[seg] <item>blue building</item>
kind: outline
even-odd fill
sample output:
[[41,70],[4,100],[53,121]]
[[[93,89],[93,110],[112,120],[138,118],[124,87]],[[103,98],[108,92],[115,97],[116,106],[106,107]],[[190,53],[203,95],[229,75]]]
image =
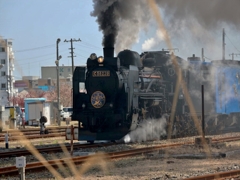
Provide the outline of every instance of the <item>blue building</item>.
[[41,115],[42,117],[43,109],[43,103],[47,100],[44,98],[26,98],[24,99],[25,113],[25,119],[27,123],[30,120],[36,119],[40,119]]

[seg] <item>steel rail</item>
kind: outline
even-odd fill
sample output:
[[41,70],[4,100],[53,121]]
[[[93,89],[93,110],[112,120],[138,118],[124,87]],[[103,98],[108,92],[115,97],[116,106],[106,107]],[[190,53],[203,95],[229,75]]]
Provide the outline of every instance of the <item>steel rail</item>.
[[[8,133],[9,136],[13,136],[24,135],[28,135],[39,134],[40,132],[40,130],[36,131],[32,131],[24,132],[16,132]],[[47,131],[49,132],[47,133],[55,133],[62,132],[66,132],[66,129],[55,129],[57,130],[52,129]],[[0,134],[0,138],[5,137],[5,134]]]
[[[107,153],[105,154],[111,159],[115,159],[127,157],[136,155],[143,154],[159,150],[164,148],[177,147],[184,145],[192,144],[195,142],[191,141],[187,141],[187,142],[178,143],[174,143],[161,145],[151,147],[135,149],[133,150],[128,150],[119,152],[115,152]],[[53,160],[48,161],[48,163],[54,167],[56,167],[60,164],[64,165],[71,160],[76,164],[80,164],[86,161],[86,159],[94,155],[90,155],[88,156],[82,156],[78,157],[61,159]],[[42,162],[36,162],[34,163],[30,163],[26,165],[26,169],[25,170],[26,172],[36,170],[38,171],[46,168],[43,164]],[[0,175],[13,175],[17,173],[18,169],[14,166],[8,166],[10,167],[0,168]],[[240,137],[225,137],[223,138],[213,139],[213,142],[219,142],[235,140],[240,140]]]
[[[13,157],[21,156],[26,155],[31,155],[32,153],[30,151],[26,150],[13,150],[15,151],[4,152],[0,152],[0,158]],[[75,144],[73,145],[73,149],[82,149],[91,148],[104,147],[108,146],[115,145],[118,143],[101,143],[97,144]],[[57,146],[53,147],[37,148],[35,149],[40,153],[51,153],[62,152],[62,150],[61,146]],[[71,146],[72,145],[63,145],[68,149],[66,150],[70,150]]]
[[[55,133],[47,134],[43,134],[39,135],[41,134],[35,135],[23,135],[15,136],[11,136],[7,139],[10,141],[14,141],[15,139],[15,141],[20,139],[21,137],[21,136],[26,138],[29,139],[45,138],[57,137],[61,137],[66,135],[66,133],[64,132],[60,132],[62,133]],[[4,142],[5,140],[5,138],[4,137],[0,137],[0,142]]]
[[[8,132],[8,133],[21,132],[37,131],[40,131],[40,127],[33,128],[33,127],[31,128],[17,129],[12,129],[4,130],[1,132],[0,133],[0,134],[4,134]],[[65,129],[70,128],[70,126],[59,126],[61,127],[57,126],[47,126],[47,129],[50,130]],[[76,127],[78,126],[73,126]]]
[[[189,143],[175,143],[173,144],[161,145],[152,147],[142,148],[130,150],[123,151],[117,152],[106,153],[107,157],[110,159],[116,159],[128,157],[151,152],[166,148],[175,147],[188,144]],[[54,167],[58,167],[56,166],[61,165],[67,166],[67,162],[72,161],[75,165],[84,163],[86,160],[95,155],[89,155],[87,156],[82,156],[71,158],[66,158],[53,160],[47,161],[48,164]],[[46,168],[47,167],[43,166],[44,162],[35,162],[33,163],[28,163],[25,168],[25,172],[30,172],[38,171],[46,169]],[[10,176],[15,175],[18,173],[18,169],[14,166],[10,166],[8,167],[0,168],[0,175],[2,175],[6,176],[6,175]]]
[[[11,157],[15,157],[23,155],[31,155],[31,153],[27,150],[13,150],[15,151],[4,152],[0,152],[0,158]],[[62,150],[60,146],[55,146],[57,147],[49,147],[41,148],[37,148],[38,151],[42,153],[43,152],[49,152],[47,153],[56,152],[61,152]],[[236,137],[228,137],[215,139],[211,140],[214,142],[212,143],[224,142],[235,141],[240,140],[240,136]],[[82,147],[82,144],[80,145],[75,144],[74,147],[74,149],[78,148],[91,148],[102,146],[105,146],[105,144],[94,144],[90,146],[88,143],[86,146],[84,144]],[[110,142],[110,145],[115,145],[118,143],[116,143],[111,144]],[[70,145],[66,145],[66,146],[68,149]],[[108,142],[107,144],[109,144]]]
[[239,178],[240,174],[240,170],[231,170],[233,171],[220,172],[212,174],[203,175],[201,176],[197,176],[183,179],[186,180],[210,180],[219,179],[217,180],[224,178],[222,179],[236,177],[238,176]]

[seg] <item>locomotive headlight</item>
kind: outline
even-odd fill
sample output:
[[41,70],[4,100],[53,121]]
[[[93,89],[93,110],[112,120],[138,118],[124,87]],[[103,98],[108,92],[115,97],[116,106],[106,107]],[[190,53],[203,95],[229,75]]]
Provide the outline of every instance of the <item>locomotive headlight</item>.
[[98,56],[98,63],[103,63],[104,59],[101,55],[99,58]]
[[93,60],[97,59],[97,55],[94,53],[93,52],[90,56],[90,59]]

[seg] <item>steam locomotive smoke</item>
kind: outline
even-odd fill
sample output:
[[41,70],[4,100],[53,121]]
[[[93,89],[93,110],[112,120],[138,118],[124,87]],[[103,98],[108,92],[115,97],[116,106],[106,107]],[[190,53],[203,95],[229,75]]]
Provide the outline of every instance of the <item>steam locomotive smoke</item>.
[[159,140],[161,137],[166,135],[166,124],[167,122],[165,117],[163,116],[162,118],[158,119],[152,119],[144,120],[138,127],[138,128],[132,131],[123,138],[123,140],[125,143],[134,142],[141,142],[149,140]]
[[132,1],[124,0],[93,0],[93,5],[94,9],[91,13],[92,16],[97,17],[97,21],[99,25],[99,29],[103,32],[103,40],[102,45],[105,47],[115,47],[115,49],[118,53],[121,50],[131,47],[133,43],[137,42],[139,35],[140,30],[144,28],[147,23],[145,23],[150,21],[151,16],[145,0],[130,0]]
[[[219,30],[221,23],[225,23],[239,29],[240,27],[240,13],[239,9],[240,5],[240,0],[231,0],[230,2],[225,0],[203,0],[199,1],[185,0],[179,0],[175,1],[171,0],[155,0],[161,11],[161,13],[164,13],[164,21],[167,26],[167,30],[170,34],[171,37],[176,36],[181,37],[181,31],[186,33],[185,29],[188,29],[193,36],[201,40],[206,30]],[[153,20],[150,9],[146,0],[93,0],[94,11],[90,14],[98,19],[99,28],[103,33],[103,46],[105,47],[109,46],[114,47],[118,51],[131,47],[134,43],[138,42],[139,35],[142,30],[148,31],[149,27],[153,27],[154,23],[150,20]],[[152,39],[149,43],[157,45],[157,43]],[[158,41],[164,41],[164,38],[159,38]],[[158,34],[162,32],[157,31]],[[210,39],[207,36],[206,39]]]
[[234,25],[239,28],[240,26],[240,19],[238,18],[240,15],[240,11],[238,11],[240,5],[240,1],[238,0],[231,0],[231,2],[228,2],[224,0],[210,0],[212,1],[206,0],[197,1],[187,0],[179,0],[175,1],[163,0],[156,0],[156,2],[159,6],[160,7],[165,10],[167,16],[166,17],[171,20],[169,21],[173,24],[179,23],[179,19],[181,21],[189,20],[194,17],[194,18],[197,22],[203,26],[208,29],[211,28],[218,28],[219,23],[223,22]]
[[114,47],[115,42],[118,31],[117,17],[115,11],[115,7],[117,3],[117,1],[115,0],[106,1],[100,0],[93,0],[94,4],[94,11],[90,14],[93,16],[97,16],[97,21],[99,25],[100,30],[104,31],[103,32],[103,41],[102,43],[104,47]]

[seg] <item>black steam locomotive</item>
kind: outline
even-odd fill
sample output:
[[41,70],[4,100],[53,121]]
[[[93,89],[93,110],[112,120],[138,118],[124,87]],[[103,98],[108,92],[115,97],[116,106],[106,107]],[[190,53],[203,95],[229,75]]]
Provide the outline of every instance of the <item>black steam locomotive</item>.
[[[104,57],[98,57],[93,53],[87,61],[87,67],[76,67],[73,78],[73,109],[72,120],[79,120],[79,140],[85,140],[89,141],[100,140],[116,140],[121,138],[130,131],[136,129],[138,125],[142,120],[150,118],[160,118],[163,114],[170,113],[176,81],[176,74],[174,69],[171,65],[171,61],[170,56],[167,51],[154,52],[158,57],[154,57],[152,53],[146,53],[141,55],[142,57],[137,53],[129,50],[125,50],[120,52],[117,57],[114,57],[114,48],[104,48]],[[177,105],[177,110],[182,106],[183,102],[180,100]],[[169,69],[164,66],[171,66]],[[154,62],[156,58],[159,60]],[[178,58],[179,62],[182,59]]]
[[[104,48],[104,56],[97,57],[96,54],[91,54],[87,61],[87,67],[76,67],[73,76],[73,109],[72,120],[77,120],[79,123],[79,140],[86,140],[92,142],[95,140],[117,140],[141,126],[141,122],[153,119],[157,121],[162,121],[162,117],[165,117],[165,129],[169,129],[170,113],[173,116],[172,133],[180,135],[196,134],[198,133],[196,125],[192,120],[193,116],[197,117],[200,123],[202,114],[201,105],[201,85],[205,85],[205,104],[206,126],[207,132],[211,132],[216,128],[215,130],[222,130],[237,124],[240,110],[240,106],[232,107],[231,103],[240,103],[240,90],[239,81],[235,77],[240,76],[240,70],[239,63],[235,62],[226,63],[204,62],[195,57],[190,58],[186,61],[166,51],[157,51],[145,52],[140,55],[134,51],[126,50],[122,51],[114,58],[114,48]],[[181,83],[185,83],[192,101],[195,115],[190,112],[189,102],[187,103]],[[228,92],[235,97],[226,96],[226,79],[230,79],[234,90]],[[179,77],[179,73],[181,73],[182,80],[177,82]],[[223,77],[218,75],[224,73]],[[221,101],[221,106],[218,105]],[[229,74],[233,72],[236,74]],[[227,111],[225,107],[228,107]]]

